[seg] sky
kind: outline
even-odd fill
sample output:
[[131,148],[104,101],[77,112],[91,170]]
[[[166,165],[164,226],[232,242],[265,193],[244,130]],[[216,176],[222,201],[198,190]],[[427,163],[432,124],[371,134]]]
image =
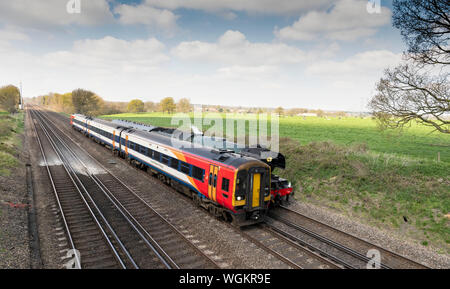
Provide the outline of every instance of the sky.
[[392,2],[387,0],[317,0],[311,1],[289,0],[84,0],[0,0],[0,86],[22,83],[23,97],[32,97],[53,92],[64,93],[79,88],[91,90],[106,100],[115,101],[128,101],[135,98],[157,102],[166,97],[189,98],[191,103],[259,107],[275,107],[354,111],[367,111],[367,101],[375,94],[375,86],[386,68],[400,63],[405,46],[399,31],[392,27]]

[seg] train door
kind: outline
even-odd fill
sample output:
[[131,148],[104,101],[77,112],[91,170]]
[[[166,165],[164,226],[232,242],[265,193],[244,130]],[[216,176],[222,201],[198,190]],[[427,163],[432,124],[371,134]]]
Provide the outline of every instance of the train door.
[[218,176],[219,167],[214,165],[210,165],[209,175],[208,182],[208,196],[210,200],[216,201],[217,188]]
[[270,171],[265,168],[250,168],[249,171],[249,207],[252,208],[263,207],[266,200],[265,199],[269,196],[270,192]]

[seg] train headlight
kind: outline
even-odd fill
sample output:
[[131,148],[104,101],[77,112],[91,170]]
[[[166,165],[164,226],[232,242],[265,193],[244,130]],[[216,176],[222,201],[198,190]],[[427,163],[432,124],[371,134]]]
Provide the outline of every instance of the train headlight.
[[290,181],[288,184],[289,189],[291,186],[292,188],[292,185]]
[[240,201],[241,199],[242,201],[242,197],[238,196],[237,195],[236,200]]

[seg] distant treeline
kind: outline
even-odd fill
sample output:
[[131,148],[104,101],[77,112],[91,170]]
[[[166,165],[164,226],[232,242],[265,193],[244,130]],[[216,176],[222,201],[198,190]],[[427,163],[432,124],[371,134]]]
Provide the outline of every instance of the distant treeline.
[[140,112],[163,112],[172,113],[176,111],[179,112],[189,112],[193,110],[189,100],[185,98],[180,99],[177,104],[172,97],[167,97],[158,102],[148,101],[144,102],[138,99],[131,100],[130,102],[120,102],[106,101],[96,94],[90,91],[82,89],[77,89],[71,92],[62,94],[56,93],[52,93],[35,97],[30,100],[30,103],[36,104],[47,107],[55,111],[67,113],[80,113],[93,116],[115,114],[129,112],[135,113]]
[[[32,103],[44,106],[59,112],[70,113],[80,113],[93,116],[102,115],[108,115],[129,112],[133,113],[144,112],[163,112],[167,113],[182,112],[186,113],[193,111],[193,106],[188,98],[182,98],[176,104],[172,97],[167,97],[158,102],[146,101],[135,99],[128,102],[118,102],[106,101],[96,94],[90,91],[82,89],[77,89],[71,92],[63,94],[55,93],[50,93],[46,95],[38,96],[31,99]],[[285,109],[281,107],[275,108],[260,108],[256,107],[252,108],[224,106],[218,105],[203,105],[202,107],[204,112],[230,113],[276,113],[281,116],[306,116],[329,117],[343,117],[347,115],[345,112],[339,111],[331,112],[318,109],[295,108]]]

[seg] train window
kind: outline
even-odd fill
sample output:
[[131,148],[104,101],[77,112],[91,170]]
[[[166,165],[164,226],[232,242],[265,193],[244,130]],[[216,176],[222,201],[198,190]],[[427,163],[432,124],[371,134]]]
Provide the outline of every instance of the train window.
[[212,181],[212,173],[209,173],[209,178],[208,183],[211,187]]
[[225,178],[222,178],[222,184],[221,189],[224,191],[229,192],[229,179]]
[[141,145],[140,148],[140,150],[139,150],[141,154],[146,155],[147,155],[147,148],[146,147]]
[[139,144],[135,143],[135,150],[136,152],[140,152],[140,148],[141,146]]
[[150,149],[148,149],[147,154],[147,155],[149,158],[153,158],[153,153],[154,151]]
[[217,183],[217,175],[214,175],[214,185],[212,186],[216,187]]
[[193,177],[203,182],[204,174],[205,170],[197,167],[195,166],[193,166],[192,173],[192,177]]
[[236,185],[236,194],[235,192],[236,197],[243,198],[245,198],[245,196],[247,192],[247,172],[245,171],[239,171],[237,176]]
[[180,171],[188,175],[190,174],[190,165],[184,162],[181,162],[180,167]]
[[170,166],[175,169],[178,170],[179,160],[174,158],[173,159],[172,157]]
[[168,165],[169,163],[169,161],[170,157],[164,154],[161,154],[161,162],[164,164]]
[[156,151],[154,151],[153,157],[155,157],[153,158],[159,162],[160,160],[160,154],[161,156],[160,152]]

